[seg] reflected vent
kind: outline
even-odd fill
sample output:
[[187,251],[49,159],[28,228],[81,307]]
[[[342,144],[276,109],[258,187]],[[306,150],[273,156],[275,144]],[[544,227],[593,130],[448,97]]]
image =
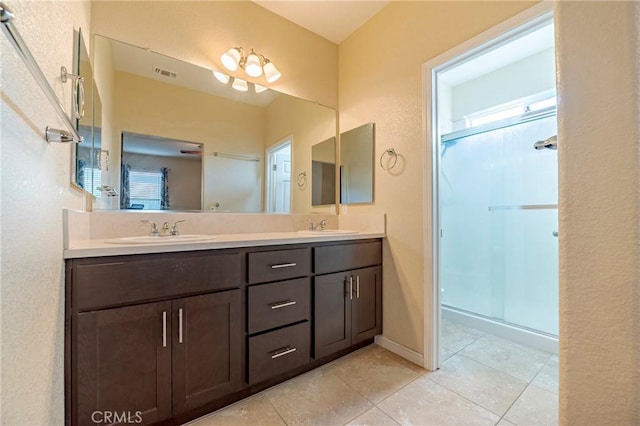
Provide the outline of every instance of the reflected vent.
[[155,68],[154,66],[154,73],[168,78],[177,78],[177,74],[176,73],[156,66]]

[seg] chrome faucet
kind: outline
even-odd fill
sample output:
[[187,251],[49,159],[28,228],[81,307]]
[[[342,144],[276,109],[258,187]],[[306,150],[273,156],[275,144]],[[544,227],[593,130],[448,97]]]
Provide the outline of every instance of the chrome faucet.
[[306,221],[309,225],[308,229],[309,231],[324,230],[327,224],[327,220],[323,220],[319,221],[316,225],[312,220],[308,219]]
[[151,229],[149,235],[155,237],[161,236],[156,225],[153,221],[147,220],[141,220],[142,223],[148,223],[151,225]]
[[179,229],[178,229],[177,225],[180,223],[186,222],[186,220],[178,220],[180,221],[176,221],[171,228],[171,234],[172,236],[176,236],[180,235]]

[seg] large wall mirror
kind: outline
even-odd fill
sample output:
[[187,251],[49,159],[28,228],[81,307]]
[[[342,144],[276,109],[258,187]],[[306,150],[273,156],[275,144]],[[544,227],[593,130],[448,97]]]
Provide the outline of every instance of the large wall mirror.
[[[95,34],[94,45],[94,70],[103,105],[102,118],[102,149],[110,151],[111,169],[102,175],[103,183],[115,187],[119,193],[105,208],[147,210],[165,209],[228,212],[290,212],[331,211],[330,207],[313,207],[311,187],[290,184],[299,173],[312,174],[312,146],[336,136],[336,110],[249,83],[246,92],[232,88],[232,81],[224,83],[217,79],[211,70]],[[281,196],[282,200],[270,201],[269,196]],[[274,167],[273,161],[283,161],[282,167]],[[282,146],[289,146],[288,154],[281,150]]]
[[374,123],[368,123],[340,134],[340,199],[341,204],[353,204],[372,203],[374,199],[374,155],[375,143],[374,138],[375,130]]

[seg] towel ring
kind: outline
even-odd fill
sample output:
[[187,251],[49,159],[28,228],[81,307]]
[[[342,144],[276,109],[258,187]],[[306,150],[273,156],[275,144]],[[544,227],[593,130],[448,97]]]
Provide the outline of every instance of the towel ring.
[[[394,168],[396,166],[398,158],[398,155],[394,148],[389,148],[391,149],[386,149],[382,154],[379,161],[380,165],[383,170],[390,170]],[[387,167],[384,166],[383,161],[385,155],[389,155],[389,156],[393,157],[393,163]]]
[[305,186],[306,186],[307,181],[306,172],[300,172],[297,177],[297,183],[298,187],[302,188]]

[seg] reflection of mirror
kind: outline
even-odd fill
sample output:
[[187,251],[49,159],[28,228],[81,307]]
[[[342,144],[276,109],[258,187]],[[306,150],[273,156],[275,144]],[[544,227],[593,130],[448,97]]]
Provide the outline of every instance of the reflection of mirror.
[[335,145],[335,136],[313,146],[312,149],[312,206],[322,205],[333,204],[335,199],[335,156],[336,152]]
[[[152,136],[123,132],[122,139],[120,209],[137,209],[156,210],[165,209],[188,210],[201,210],[202,150],[202,145],[189,142],[171,140]],[[168,200],[166,188],[170,189],[172,197]]]
[[[157,138],[192,142],[202,146],[201,165],[201,209],[220,211],[264,211],[266,203],[265,191],[267,171],[266,150],[289,138],[292,144],[290,169],[293,176],[311,168],[311,145],[320,140],[335,137],[336,117],[335,110],[304,100],[270,90],[256,93],[254,85],[250,83],[248,92],[240,92],[218,81],[210,70],[153,52],[100,36],[94,36],[96,80],[109,121],[103,124],[103,149],[111,150],[112,170],[106,179],[121,192],[121,163],[120,142],[123,134],[149,135]],[[312,207],[310,190],[294,187],[291,191],[290,212],[309,212]],[[175,187],[169,176],[169,206],[173,209],[187,208],[176,201]]]
[[374,123],[369,123],[359,127],[340,134],[340,169],[341,191],[341,203],[346,204],[369,203],[373,203],[373,190],[374,186],[373,182],[374,150]]
[[98,188],[101,184],[101,168],[100,164],[101,154],[101,137],[100,124],[102,111],[100,99],[94,84],[93,71],[81,31],[77,31],[75,35],[76,39],[76,51],[78,60],[72,74],[81,77],[82,81],[78,82],[74,76],[69,77],[66,84],[72,85],[74,97],[73,101],[75,104],[73,110],[81,116],[77,121],[77,128],[80,134],[84,139],[83,143],[76,145],[72,165],[72,183],[89,192],[97,198],[101,197],[102,193]]

